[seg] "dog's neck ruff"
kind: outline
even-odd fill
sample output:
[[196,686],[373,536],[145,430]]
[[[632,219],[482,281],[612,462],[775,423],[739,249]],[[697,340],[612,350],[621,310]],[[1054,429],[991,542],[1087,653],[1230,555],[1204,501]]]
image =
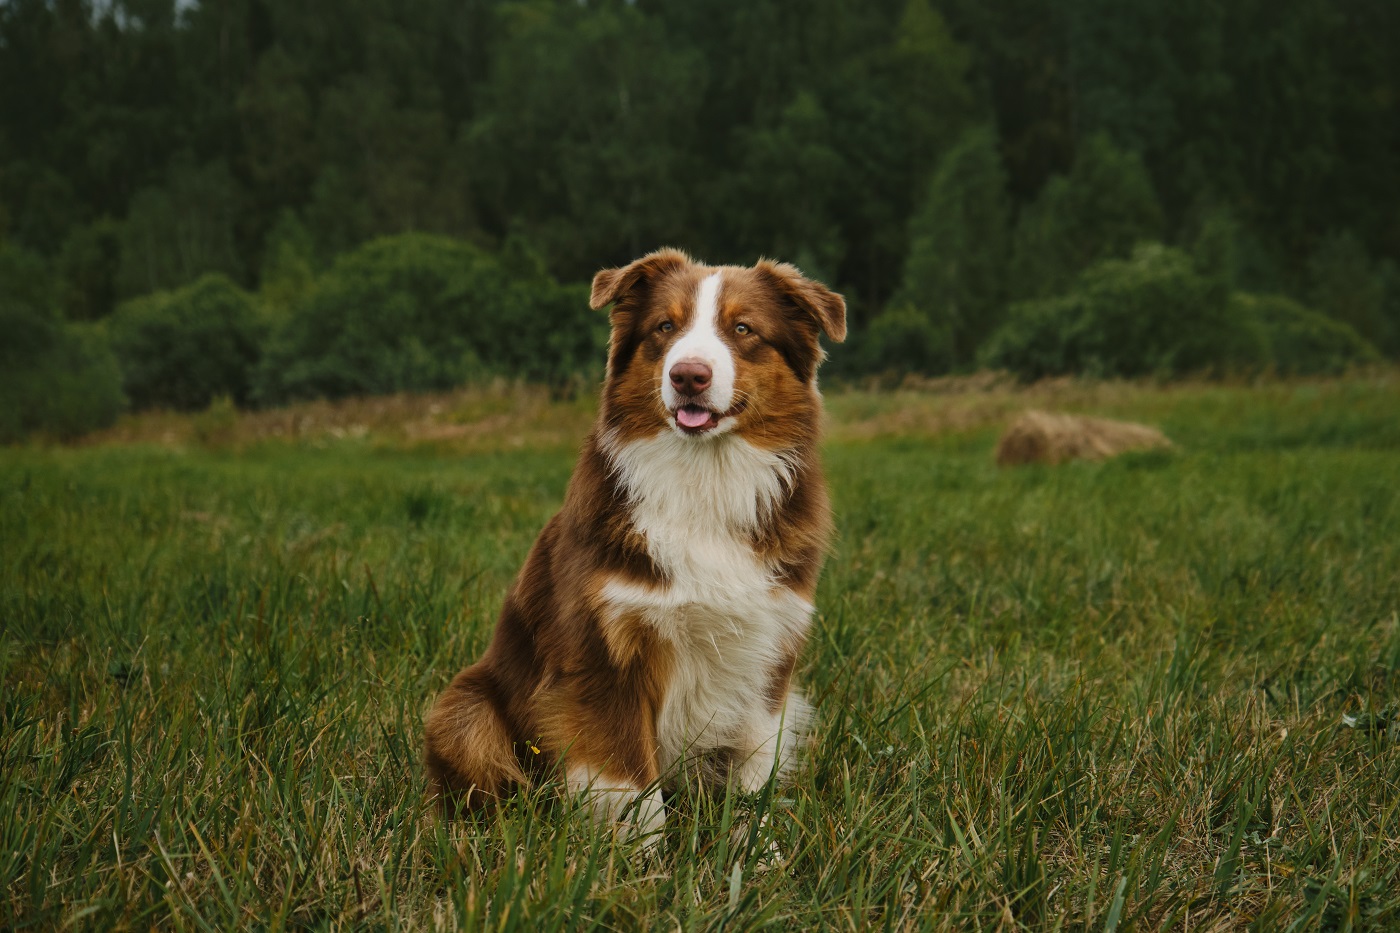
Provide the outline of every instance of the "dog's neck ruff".
[[654,540],[672,535],[701,534],[742,535],[756,530],[788,493],[796,473],[795,452],[763,450],[734,433],[708,437],[686,437],[666,430],[650,438],[621,442],[605,434],[602,447],[614,469],[638,527]]

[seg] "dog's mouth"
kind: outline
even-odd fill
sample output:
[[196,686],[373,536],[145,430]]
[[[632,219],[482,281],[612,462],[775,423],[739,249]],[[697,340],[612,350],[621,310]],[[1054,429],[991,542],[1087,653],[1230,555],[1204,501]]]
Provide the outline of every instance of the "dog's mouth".
[[741,401],[725,412],[717,412],[705,406],[692,403],[682,405],[675,410],[674,417],[677,426],[683,431],[689,434],[704,434],[716,428],[724,418],[735,416],[742,411],[747,403]]

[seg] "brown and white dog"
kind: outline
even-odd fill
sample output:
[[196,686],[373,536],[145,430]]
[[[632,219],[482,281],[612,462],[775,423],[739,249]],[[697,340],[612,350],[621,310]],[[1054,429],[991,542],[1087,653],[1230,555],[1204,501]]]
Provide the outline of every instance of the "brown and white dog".
[[556,765],[571,791],[589,794],[595,814],[652,834],[665,823],[661,790],[690,764],[745,791],[757,790],[789,763],[809,707],[789,682],[809,627],[818,575],[830,529],[828,500],[818,458],[820,333],[840,342],[845,336],[844,299],[789,265],[764,260],[752,268],[702,265],[669,248],[594,277],[590,305],[614,305],[607,372],[598,419],[582,451],[560,512],[545,526],[505,601],[492,643],[480,661],[458,673],[427,718],[425,766],[449,813],[499,797]]

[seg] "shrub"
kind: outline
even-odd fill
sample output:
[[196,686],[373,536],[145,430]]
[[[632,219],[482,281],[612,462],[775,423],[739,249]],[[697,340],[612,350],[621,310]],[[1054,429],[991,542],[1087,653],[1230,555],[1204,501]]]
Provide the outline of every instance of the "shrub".
[[66,439],[111,424],[125,405],[118,364],[99,332],[89,326],[64,324],[51,312],[37,311],[33,306],[8,296],[0,296],[0,332],[7,336],[0,344],[0,442],[14,442],[35,431]]
[[1259,295],[1236,293],[1230,299],[1230,313],[1233,318],[1247,322],[1258,334],[1265,348],[1264,359],[1278,374],[1286,375],[1332,374],[1341,372],[1349,366],[1380,360],[1380,354],[1350,326],[1321,313],[1304,307],[1282,295]]
[[122,304],[106,323],[113,349],[121,363],[125,389],[135,407],[165,407],[189,411],[204,409],[215,398],[224,394],[243,404],[251,397],[251,381],[266,331],[252,297],[217,272],[177,290],[152,294]]
[[900,374],[911,373],[934,374],[947,372],[954,363],[948,326],[938,327],[927,315],[910,304],[904,303],[888,308],[873,320],[859,341],[857,350],[864,372],[882,374]]
[[1186,253],[1157,244],[1141,244],[1127,260],[1107,260],[1083,273],[1072,292],[1052,299],[1020,303],[1011,308],[1007,323],[990,337],[982,355],[984,364],[1010,369],[1026,379],[1070,372],[1101,376],[1133,376],[1154,373],[1181,373],[1257,364],[1265,353],[1258,336],[1246,323],[1231,317],[1227,310],[1228,293],[1221,283],[1198,275]]
[[515,242],[498,258],[461,241],[422,233],[378,239],[340,258],[303,301],[295,306],[274,334],[258,374],[258,398],[268,403],[307,397],[334,397],[446,388],[476,378],[499,375],[557,383],[601,365],[606,319],[588,310],[586,287],[561,287],[547,276],[528,251]]
[[982,366],[1006,369],[1027,380],[1079,371],[1079,361],[1069,332],[1082,326],[1080,320],[1085,313],[1081,296],[1068,296],[1048,300],[1019,303],[1009,309],[1006,322],[988,338],[979,353]]
[[1070,293],[1051,299],[1013,305],[1007,324],[994,334],[984,349],[983,364],[1008,369],[1027,379],[1066,373],[1109,376],[1271,369],[1284,375],[1338,372],[1350,365],[1379,359],[1379,353],[1349,326],[1280,296],[1228,293],[1220,276],[1203,277],[1183,252],[1158,245],[1141,245],[1129,260],[1101,262],[1084,274]]
[[1383,264],[1374,263],[1362,241],[1351,232],[1331,233],[1322,239],[1307,265],[1308,292],[1306,298],[1312,307],[1349,326],[1365,340],[1379,347],[1389,347],[1398,336],[1392,332],[1395,322],[1390,319],[1386,307],[1386,271]]

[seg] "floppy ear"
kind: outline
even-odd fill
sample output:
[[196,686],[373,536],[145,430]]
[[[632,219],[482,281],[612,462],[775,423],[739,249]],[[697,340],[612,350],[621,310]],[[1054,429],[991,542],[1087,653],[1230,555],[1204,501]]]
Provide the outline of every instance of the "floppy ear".
[[798,268],[790,264],[761,259],[755,269],[767,276],[793,303],[799,310],[812,318],[829,338],[836,342],[842,342],[846,336],[846,308],[844,298],[820,283],[805,277]]
[[663,273],[689,265],[693,261],[684,252],[671,248],[665,248],[649,254],[621,268],[606,269],[598,272],[593,279],[590,301],[590,308],[598,309],[616,301],[639,285],[650,281]]

